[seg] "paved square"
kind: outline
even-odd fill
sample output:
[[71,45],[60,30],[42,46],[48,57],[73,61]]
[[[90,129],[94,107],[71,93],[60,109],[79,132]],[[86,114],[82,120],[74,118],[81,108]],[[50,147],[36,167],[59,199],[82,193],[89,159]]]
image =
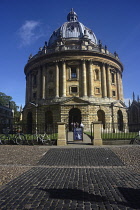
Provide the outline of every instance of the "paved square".
[[138,182],[139,177],[137,174],[133,174],[129,171],[124,169],[114,169],[76,168],[42,168],[38,167],[30,170],[16,179],[9,183],[6,188],[2,190],[1,195],[1,201],[0,205],[1,209],[126,209],[126,205],[130,209],[138,209],[138,205],[140,205],[139,195],[140,191],[138,187]]
[[38,163],[38,165],[29,170],[6,185],[0,192],[1,196],[0,203],[0,209],[5,210],[21,210],[29,209],[36,210],[73,209],[102,210],[109,209],[107,210],[122,209],[140,209],[140,178],[139,174],[126,167],[120,159],[108,148],[101,148],[87,149],[79,148],[63,149],[50,149]]
[[79,148],[71,149],[73,148],[67,149],[60,149],[54,148],[56,149],[50,149],[39,162],[38,165],[58,166],[122,166],[124,165],[122,161],[118,158],[116,154],[112,152],[109,148],[84,148]]

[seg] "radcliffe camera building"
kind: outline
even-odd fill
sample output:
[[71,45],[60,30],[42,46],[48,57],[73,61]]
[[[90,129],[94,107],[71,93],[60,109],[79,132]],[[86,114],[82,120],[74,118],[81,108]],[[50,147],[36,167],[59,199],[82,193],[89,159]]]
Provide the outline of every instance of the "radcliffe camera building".
[[[28,132],[32,131],[32,124],[35,124],[36,119],[38,124],[42,124],[42,129],[46,129],[48,126],[58,122],[64,122],[69,125],[69,130],[71,130],[71,123],[74,122],[83,123],[86,130],[89,130],[92,122],[97,121],[102,121],[104,128],[106,123],[116,123],[122,125],[123,123],[127,123],[127,116],[126,107],[123,101],[123,86],[122,82],[123,66],[116,52],[114,54],[110,53],[106,46],[102,45],[101,41],[97,41],[96,37],[92,30],[87,27],[80,22],[79,22],[77,14],[72,9],[67,16],[67,22],[53,32],[49,40],[45,44],[43,48],[40,48],[38,53],[34,56],[30,55],[28,62],[25,67],[24,71],[26,76],[26,101],[23,114],[23,119],[27,124]],[[122,128],[122,126],[118,126],[119,129]]]

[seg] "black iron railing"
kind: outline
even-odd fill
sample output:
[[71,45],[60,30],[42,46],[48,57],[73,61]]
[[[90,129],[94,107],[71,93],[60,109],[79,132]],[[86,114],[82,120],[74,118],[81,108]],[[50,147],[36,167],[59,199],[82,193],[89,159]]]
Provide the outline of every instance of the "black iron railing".
[[137,134],[138,136],[138,133],[140,129],[140,128],[139,124],[136,124],[132,126],[131,124],[131,126],[127,124],[123,123],[124,124],[112,123],[114,124],[110,123],[106,123],[103,127],[102,125],[101,131],[101,135],[103,140],[128,140],[134,138]]
[[19,124],[0,124],[0,134],[6,133],[15,134],[13,133],[17,133],[21,132],[19,133],[30,134],[44,134],[44,133],[48,134],[53,138],[57,138],[58,128],[57,124],[56,123],[52,124],[26,124],[23,123]]

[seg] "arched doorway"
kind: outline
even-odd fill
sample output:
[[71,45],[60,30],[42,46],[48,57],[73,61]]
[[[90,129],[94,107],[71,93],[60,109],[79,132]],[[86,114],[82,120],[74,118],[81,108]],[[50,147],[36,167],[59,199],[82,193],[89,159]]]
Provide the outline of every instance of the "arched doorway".
[[69,112],[69,131],[72,131],[72,125],[73,123],[77,123],[79,126],[81,122],[81,111],[77,108],[72,108]]
[[121,110],[120,109],[117,113],[118,123],[118,129],[119,131],[123,131],[123,115]]
[[105,112],[102,110],[98,110],[97,114],[98,118],[98,121],[101,121],[103,125],[104,130],[105,128]]
[[32,134],[32,112],[28,112],[27,117],[27,132],[28,134]]

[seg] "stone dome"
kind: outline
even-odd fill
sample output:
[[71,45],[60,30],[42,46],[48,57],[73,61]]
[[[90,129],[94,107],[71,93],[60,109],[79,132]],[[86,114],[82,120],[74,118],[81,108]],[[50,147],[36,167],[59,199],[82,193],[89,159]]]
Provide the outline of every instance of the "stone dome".
[[92,30],[88,28],[78,21],[78,17],[76,13],[75,13],[72,8],[70,12],[67,16],[67,18],[68,22],[65,22],[61,27],[54,31],[49,40],[48,46],[51,47],[51,45],[55,44],[60,38],[65,39],[77,39],[84,38],[88,39],[96,45],[97,45],[97,39],[95,35]]

